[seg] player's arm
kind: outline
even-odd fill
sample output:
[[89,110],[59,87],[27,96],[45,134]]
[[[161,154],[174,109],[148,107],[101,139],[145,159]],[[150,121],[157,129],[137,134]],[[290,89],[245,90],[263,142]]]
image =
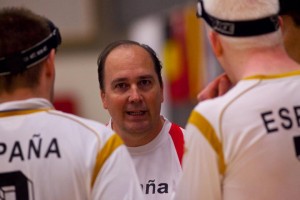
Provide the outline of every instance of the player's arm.
[[124,144],[120,137],[116,134],[113,134],[108,140],[104,146],[98,154],[97,159],[94,175],[93,176],[92,187],[93,193],[92,191],[93,200],[99,199],[122,200],[143,200],[144,198],[132,160]]
[[220,75],[206,86],[197,96],[198,101],[202,101],[224,95],[233,85],[226,74],[224,73]]
[[[211,143],[205,135],[209,134],[202,131],[203,130],[208,130],[206,124],[195,124],[189,121],[186,127],[186,151],[184,155],[183,162],[183,174],[180,181],[175,193],[175,200],[181,200],[185,199],[194,200],[200,199],[211,200],[221,200],[221,183],[220,166],[218,161],[219,157]],[[198,126],[204,125],[203,129]]]

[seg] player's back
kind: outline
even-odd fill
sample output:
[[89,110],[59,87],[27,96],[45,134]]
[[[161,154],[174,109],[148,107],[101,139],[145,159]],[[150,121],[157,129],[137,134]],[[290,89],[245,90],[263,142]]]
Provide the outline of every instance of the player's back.
[[[8,110],[0,106],[0,149],[0,181],[1,195],[7,199],[15,195],[17,200],[35,199],[52,200],[56,199],[67,200],[67,199],[74,200],[92,199],[97,196],[101,199],[107,199],[110,192],[110,199],[117,199],[118,195],[118,187],[122,186],[124,182],[128,182],[128,194],[135,196],[130,190],[135,191],[135,182],[130,180],[132,173],[133,165],[126,163],[126,166],[119,166],[128,160],[127,152],[123,155],[124,146],[118,136],[101,124],[57,111],[53,110],[45,110],[43,108],[12,110],[14,106],[6,106],[12,109]],[[123,170],[128,170],[128,177],[124,176],[124,180],[121,178],[116,184],[112,184],[116,175]],[[91,192],[93,187],[99,190]],[[123,156],[125,159],[118,159]]]
[[[223,184],[223,199],[231,199],[247,200],[254,199],[258,200],[279,199],[297,199],[300,195],[299,185],[300,181],[300,95],[297,91],[300,86],[299,76],[300,72],[276,76],[260,77],[253,77],[248,80],[243,80],[225,96],[215,100],[219,106],[215,107],[219,113],[218,121],[215,125],[219,137],[222,141],[224,158],[226,167]],[[219,104],[221,100],[224,104]]]

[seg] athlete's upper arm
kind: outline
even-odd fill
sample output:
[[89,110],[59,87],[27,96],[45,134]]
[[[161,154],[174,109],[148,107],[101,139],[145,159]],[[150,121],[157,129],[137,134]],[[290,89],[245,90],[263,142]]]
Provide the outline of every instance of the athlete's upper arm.
[[185,145],[186,151],[184,155],[183,162],[183,174],[180,181],[179,185],[177,189],[175,199],[178,200],[188,199],[191,200],[201,199],[210,200],[217,200],[221,198],[219,166],[218,165],[218,157],[216,153],[201,131],[194,124],[188,123],[186,130],[186,140]]
[[92,191],[93,199],[130,200],[139,200],[144,198],[140,187],[134,166],[131,158],[125,146],[122,141],[118,135],[114,134],[114,135],[110,137],[104,146],[98,154],[97,159],[96,165],[98,165],[98,169],[96,166],[96,172],[94,172],[94,178],[92,184]]

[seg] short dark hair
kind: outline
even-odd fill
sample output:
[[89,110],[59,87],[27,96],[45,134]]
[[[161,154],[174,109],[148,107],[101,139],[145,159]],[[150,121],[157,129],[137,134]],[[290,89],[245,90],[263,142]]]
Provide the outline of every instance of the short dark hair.
[[300,26],[300,5],[299,0],[279,0],[280,6],[280,10],[279,14],[282,15],[287,15],[291,16],[294,22],[297,26]]
[[[31,47],[41,41],[45,38],[50,34],[50,29],[48,25],[49,20],[41,16],[34,13],[28,9],[21,7],[8,7],[0,9],[0,58],[4,57],[8,57],[15,54],[27,49]],[[38,63],[33,67],[21,73],[17,74],[11,74],[3,76],[0,76],[0,93],[5,91],[9,93],[13,91],[17,88],[24,87],[28,87],[32,88],[38,85],[39,81],[39,76],[41,69],[41,63]]]
[[107,45],[101,53],[98,58],[97,64],[98,66],[98,77],[100,88],[103,92],[104,90],[104,70],[106,59],[112,50],[113,50],[120,46],[133,45],[139,46],[140,47],[146,50],[149,54],[150,55],[154,65],[156,74],[157,74],[159,82],[161,87],[163,86],[163,82],[161,72],[162,66],[161,62],[158,58],[155,51],[149,46],[148,45],[139,43],[135,41],[129,40],[117,40],[119,41],[115,41]]

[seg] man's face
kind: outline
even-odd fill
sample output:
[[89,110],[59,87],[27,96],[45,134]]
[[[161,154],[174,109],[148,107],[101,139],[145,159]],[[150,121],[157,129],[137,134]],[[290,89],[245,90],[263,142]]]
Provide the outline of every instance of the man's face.
[[142,48],[136,45],[119,46],[111,52],[106,59],[104,73],[104,91],[101,91],[101,97],[104,108],[108,110],[112,118],[113,125],[113,129],[121,135],[129,135],[133,136],[151,134],[151,132],[156,131],[160,124],[160,114],[161,104],[163,101],[163,88],[160,86],[153,62],[148,52]]

